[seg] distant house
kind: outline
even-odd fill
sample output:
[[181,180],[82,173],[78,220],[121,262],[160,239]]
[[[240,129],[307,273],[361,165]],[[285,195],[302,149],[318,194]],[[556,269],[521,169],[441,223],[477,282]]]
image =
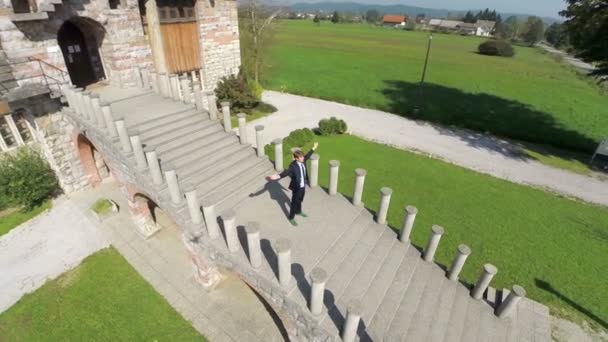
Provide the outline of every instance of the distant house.
[[485,37],[492,36],[496,24],[497,23],[493,21],[481,20],[477,20],[476,24],[477,26],[477,30],[475,34],[478,36],[483,36]]
[[476,35],[477,31],[478,28],[476,24],[472,23],[463,23],[457,25],[459,33],[466,35]]
[[397,27],[405,27],[406,24],[408,19],[407,16],[391,15],[385,15],[383,18],[383,24],[384,26]]
[[462,21],[447,20],[437,19],[431,19],[428,24],[429,29],[438,31],[447,32],[453,32],[468,35],[484,36],[485,37],[492,36],[494,29],[496,23],[493,21],[479,20],[475,23],[466,23]]
[[459,29],[459,25],[464,24],[464,22],[460,21],[448,20],[436,19],[432,19],[429,21],[429,25],[430,29],[439,31],[452,32],[457,32]]

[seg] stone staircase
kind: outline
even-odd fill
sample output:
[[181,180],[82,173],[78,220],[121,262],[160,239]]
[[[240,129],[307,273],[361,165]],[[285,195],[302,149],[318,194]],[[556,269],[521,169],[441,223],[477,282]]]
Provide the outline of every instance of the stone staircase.
[[49,17],[49,13],[55,12],[57,6],[63,5],[62,0],[47,0],[38,5],[37,11],[26,13],[14,13],[10,15],[10,20],[14,22],[34,21],[41,20],[47,20]]

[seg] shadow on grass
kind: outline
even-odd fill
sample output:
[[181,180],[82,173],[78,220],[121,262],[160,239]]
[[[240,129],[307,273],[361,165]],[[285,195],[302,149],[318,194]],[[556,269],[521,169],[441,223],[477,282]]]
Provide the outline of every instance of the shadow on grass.
[[[443,86],[427,83],[421,89],[419,84],[397,80],[385,80],[385,88],[381,91],[389,101],[388,110],[407,117],[438,123],[447,126],[454,126],[473,130],[477,132],[455,130],[441,127],[435,127],[441,134],[454,136],[464,141],[472,147],[486,149],[502,154],[510,158],[531,159],[522,149],[501,139],[485,135],[487,133],[539,144],[544,144],[563,149],[574,150],[591,154],[598,143],[593,139],[564,127],[551,115],[534,109],[522,103],[486,94],[474,94]],[[419,113],[415,115],[413,110],[416,105],[420,107]],[[547,154],[547,150],[539,149],[538,153]]]
[[590,318],[608,330],[608,322],[599,317],[589,310],[583,307],[577,303],[573,300],[563,294],[556,289],[549,283],[541,279],[535,278],[535,283],[537,287],[554,295],[559,299],[578,311]]

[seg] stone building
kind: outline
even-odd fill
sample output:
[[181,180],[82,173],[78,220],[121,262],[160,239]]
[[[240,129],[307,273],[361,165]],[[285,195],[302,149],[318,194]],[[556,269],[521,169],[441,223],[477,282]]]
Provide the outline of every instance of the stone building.
[[159,73],[188,74],[192,81],[200,81],[202,89],[213,90],[221,77],[237,73],[240,65],[240,51],[236,0],[186,0],[182,1],[164,0],[0,0],[0,152],[44,138],[38,129],[40,118],[61,108],[60,85],[70,83],[82,88],[102,86],[108,82],[125,86],[135,85],[143,68]]

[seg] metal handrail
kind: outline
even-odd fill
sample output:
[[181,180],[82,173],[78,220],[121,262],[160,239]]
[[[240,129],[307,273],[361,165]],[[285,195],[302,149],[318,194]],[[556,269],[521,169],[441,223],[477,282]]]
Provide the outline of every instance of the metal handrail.
[[[28,57],[21,60],[14,61],[4,64],[0,64],[0,66],[12,66],[29,63],[38,63],[38,67],[40,71],[40,75],[22,77],[1,81],[0,84],[1,88],[3,88],[3,93],[11,90],[4,84],[11,82],[19,83],[18,81],[31,79],[39,77],[42,77],[44,81],[42,82],[45,84],[49,91],[53,91],[52,86],[56,86],[58,85],[67,83],[66,75],[70,76],[68,72],[58,67],[40,59],[32,57]],[[49,67],[59,72],[61,76],[61,81],[55,77],[48,74],[43,66]],[[9,74],[7,72],[3,74]],[[11,69],[11,73],[13,72]]]

